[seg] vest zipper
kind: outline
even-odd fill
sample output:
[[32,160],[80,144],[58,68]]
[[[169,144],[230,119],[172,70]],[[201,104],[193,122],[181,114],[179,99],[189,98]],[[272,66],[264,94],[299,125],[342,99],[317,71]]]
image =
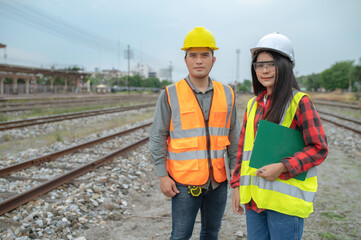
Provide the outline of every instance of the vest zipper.
[[205,120],[206,131],[207,147],[208,160],[210,172],[211,177],[213,178],[213,171],[212,167],[213,168],[211,160],[210,143],[209,125],[209,120],[207,120],[206,122]]
[[[211,159],[211,149],[210,151],[211,145],[210,141],[209,126],[209,119],[212,106],[213,98],[214,88],[212,92],[211,100],[208,113],[208,121],[207,119],[206,121],[204,117],[206,129],[207,148],[208,159],[209,169],[210,177],[215,181],[213,174],[213,167]],[[202,112],[203,114],[203,111]]]
[[197,101],[198,105],[201,110],[202,116],[203,114],[203,119],[205,123],[206,136],[207,142],[207,150],[209,170],[210,178],[214,180],[213,173],[213,168],[211,159],[210,144],[209,124],[209,117],[211,110],[213,99],[214,88],[212,91],[211,102],[209,107],[208,116],[208,120],[205,120],[205,118],[203,110],[198,100],[196,93],[191,87],[187,81],[186,81],[189,87],[191,88],[194,95]]

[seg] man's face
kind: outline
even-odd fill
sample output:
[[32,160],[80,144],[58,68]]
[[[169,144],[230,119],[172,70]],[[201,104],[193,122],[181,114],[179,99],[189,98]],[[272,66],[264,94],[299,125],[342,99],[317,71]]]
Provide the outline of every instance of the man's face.
[[212,50],[208,48],[204,47],[197,47],[193,48],[190,48],[187,52],[187,54],[185,58],[185,62],[190,74],[193,78],[201,78],[208,77],[209,72],[210,72],[215,61],[215,58],[212,53]]

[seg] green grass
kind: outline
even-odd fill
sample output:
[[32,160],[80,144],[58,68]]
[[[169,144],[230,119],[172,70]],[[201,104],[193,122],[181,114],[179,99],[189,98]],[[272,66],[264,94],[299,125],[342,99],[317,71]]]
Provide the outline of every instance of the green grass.
[[0,122],[3,122],[8,121],[8,116],[4,115],[6,114],[0,113]]
[[63,140],[62,137],[62,132],[60,131],[56,131],[54,134],[56,141],[61,142]]
[[361,111],[351,110],[346,108],[344,109],[333,109],[332,111],[337,114],[342,115],[344,115],[357,119],[361,118]]
[[327,232],[328,233],[319,233],[319,235],[321,238],[322,239],[327,239],[331,240],[338,239],[338,237],[332,234]]
[[85,111],[102,109],[109,108],[118,107],[122,107],[125,105],[123,104],[115,103],[117,104],[96,105],[88,106],[84,106],[64,107],[58,108],[54,107],[52,108],[36,108],[31,111],[27,112],[24,114],[20,116],[12,117],[8,116],[6,121],[10,121],[19,119],[23,119],[53,115],[63,114],[70,113]]
[[10,141],[12,139],[11,135],[7,134],[3,136],[3,140],[6,141]]
[[346,215],[342,214],[335,213],[329,212],[323,212],[322,211],[321,216],[327,217],[329,219],[340,220],[344,220],[346,219]]
[[5,157],[8,152],[16,152],[23,151],[30,148],[37,148],[40,146],[49,146],[53,144],[58,141],[71,141],[71,140],[87,136],[91,134],[106,130],[107,129],[112,129],[128,124],[133,123],[147,119],[152,119],[153,115],[153,109],[148,109],[141,113],[133,113],[126,115],[122,115],[118,117],[103,121],[92,124],[91,127],[83,126],[74,126],[70,124],[63,124],[64,127],[63,130],[59,130],[43,135],[35,137],[31,137],[22,139],[11,139],[8,141],[4,141],[0,140],[2,149],[7,151],[0,151],[0,158]]

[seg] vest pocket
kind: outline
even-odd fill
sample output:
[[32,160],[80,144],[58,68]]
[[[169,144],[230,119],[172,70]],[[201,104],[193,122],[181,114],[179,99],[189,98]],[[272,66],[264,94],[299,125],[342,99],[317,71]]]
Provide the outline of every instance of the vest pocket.
[[214,178],[216,182],[222,182],[226,180],[227,178],[225,165],[224,160],[222,157],[221,159],[217,158],[219,159],[214,159],[212,160],[213,170]]
[[225,169],[224,159],[223,158],[221,159],[214,159],[212,162],[213,167],[219,170]]
[[196,138],[183,138],[181,139],[172,139],[170,142],[169,147],[175,152],[183,152],[188,151],[193,149],[198,148],[198,139]]
[[191,129],[195,127],[200,127],[199,124],[200,121],[197,113],[196,109],[192,108],[194,109],[187,109],[181,110],[180,115],[181,119],[182,129]]
[[218,127],[225,127],[226,123],[227,112],[225,111],[213,111],[213,119],[211,119],[212,125]]
[[218,136],[217,139],[217,146],[221,148],[221,149],[226,148],[229,144],[230,146],[230,142],[228,136]]
[[173,161],[174,166],[174,170],[178,172],[182,171],[186,172],[187,171],[195,171],[199,170],[198,160],[184,160],[182,161]]

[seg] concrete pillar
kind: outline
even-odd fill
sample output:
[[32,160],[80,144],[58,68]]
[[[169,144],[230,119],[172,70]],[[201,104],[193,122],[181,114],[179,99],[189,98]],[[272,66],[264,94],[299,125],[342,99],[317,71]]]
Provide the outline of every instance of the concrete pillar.
[[34,76],[32,77],[31,78],[31,84],[32,84],[34,88],[33,87],[34,93],[35,94],[37,94],[37,86],[36,77]]
[[64,77],[64,93],[66,93],[68,81],[67,77]]
[[81,90],[81,79],[79,77],[75,77],[76,79],[76,86],[77,92],[78,94]]
[[4,95],[4,87],[5,77],[0,77],[0,95]]
[[70,76],[71,82],[70,80],[71,90],[72,93],[75,92],[75,80],[74,76]]
[[51,76],[50,81],[50,88],[51,92],[55,93],[54,92],[54,76]]
[[13,94],[18,94],[18,83],[17,85],[18,77],[15,75],[14,74],[12,78],[13,82]]
[[31,79],[30,78],[26,78],[25,81],[25,85],[26,83],[25,88],[25,94],[28,95],[29,93],[29,83]]

